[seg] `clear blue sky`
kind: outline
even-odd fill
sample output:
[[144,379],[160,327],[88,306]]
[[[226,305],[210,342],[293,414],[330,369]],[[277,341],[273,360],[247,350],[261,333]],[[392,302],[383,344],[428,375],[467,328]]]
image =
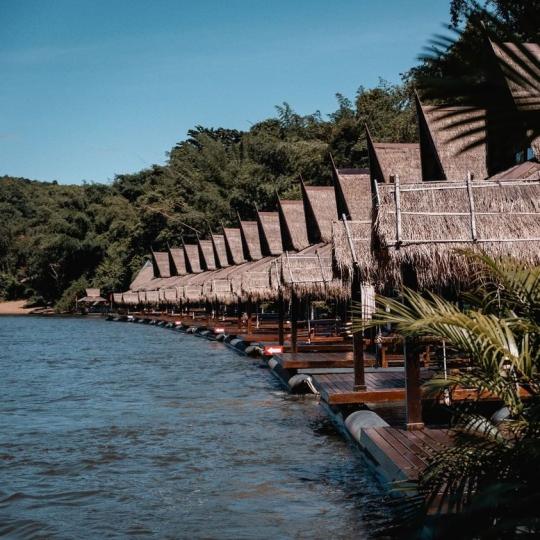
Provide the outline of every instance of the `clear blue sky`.
[[397,83],[400,73],[412,66],[430,36],[441,30],[441,23],[448,20],[449,0],[195,0],[0,0],[0,62],[1,74],[0,109],[0,174],[77,184],[81,180],[107,182],[117,173],[132,172],[165,160],[165,153],[195,125],[244,129],[256,122],[274,114],[274,105],[287,101],[300,113],[333,111],[336,91],[353,98],[358,86],[374,86],[380,77]]

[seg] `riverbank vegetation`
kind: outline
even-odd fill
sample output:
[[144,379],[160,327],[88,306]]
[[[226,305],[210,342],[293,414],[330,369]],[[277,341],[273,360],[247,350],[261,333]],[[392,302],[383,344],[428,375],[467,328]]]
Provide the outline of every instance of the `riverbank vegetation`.
[[[360,87],[353,101],[338,93],[336,110],[325,116],[318,112],[301,116],[287,103],[278,106],[274,117],[260,121],[246,131],[198,126],[189,131],[187,137],[168,152],[166,162],[132,174],[118,174],[111,184],[61,185],[55,182],[41,182],[4,176],[0,181],[0,299],[29,298],[35,303],[56,305],[60,309],[68,309],[77,293],[89,285],[100,287],[105,292],[125,289],[151,247],[157,250],[178,244],[182,236],[189,239],[235,221],[237,212],[246,217],[252,215],[256,206],[263,208],[274,205],[276,196],[293,197],[299,193],[299,177],[312,184],[330,183],[330,154],[341,167],[367,167],[367,151],[364,133],[366,123],[375,139],[392,142],[415,142],[417,138],[413,101],[415,88],[426,88],[426,82],[456,77],[465,64],[470,65],[473,51],[481,37],[476,23],[480,7],[470,0],[451,0],[450,9],[453,24],[464,29],[458,40],[451,46],[423,59],[421,63],[402,76],[402,83],[395,85],[382,81],[374,89]],[[495,36],[506,39],[511,35],[526,40],[538,40],[538,2],[497,0],[486,3],[490,11],[489,24]]]

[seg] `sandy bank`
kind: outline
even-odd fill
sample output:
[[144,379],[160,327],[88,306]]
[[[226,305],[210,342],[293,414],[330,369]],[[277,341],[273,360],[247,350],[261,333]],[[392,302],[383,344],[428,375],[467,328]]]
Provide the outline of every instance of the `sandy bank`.
[[44,308],[30,308],[26,307],[26,300],[18,300],[16,301],[10,301],[0,302],[0,315],[26,315],[40,313],[44,313]]

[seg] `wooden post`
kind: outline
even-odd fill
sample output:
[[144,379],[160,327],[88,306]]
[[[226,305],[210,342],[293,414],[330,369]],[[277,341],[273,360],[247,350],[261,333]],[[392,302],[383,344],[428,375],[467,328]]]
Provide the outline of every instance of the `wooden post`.
[[298,352],[298,327],[299,303],[299,299],[296,294],[292,291],[291,302],[291,351],[295,353]]
[[422,419],[421,382],[420,375],[420,350],[417,343],[413,339],[409,339],[404,342],[405,354],[406,397],[406,428],[409,430],[416,430],[425,428]]
[[402,230],[401,205],[400,183],[399,176],[395,176],[395,201],[396,223],[396,244],[401,244]]
[[[353,334],[353,352],[354,374],[354,390],[359,391],[366,390],[365,375],[364,352],[364,331],[362,330]],[[354,273],[352,281],[351,300],[361,305],[362,298],[361,295],[361,283],[358,269],[355,264],[354,269]],[[354,322],[354,315],[353,317],[353,324]]]
[[280,345],[284,345],[284,301],[282,293],[280,289],[278,297],[278,340]]
[[251,300],[248,300],[246,304],[247,324],[247,334],[251,334],[252,332],[252,318],[253,304]]
[[467,177],[467,189],[469,201],[470,219],[471,238],[475,242],[477,241],[476,222],[475,209],[473,192],[472,183],[472,176],[469,170]]

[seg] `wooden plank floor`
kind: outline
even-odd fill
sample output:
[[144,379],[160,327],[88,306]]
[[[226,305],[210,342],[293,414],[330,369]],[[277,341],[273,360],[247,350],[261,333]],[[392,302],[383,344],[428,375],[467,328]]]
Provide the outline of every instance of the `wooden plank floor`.
[[[389,371],[382,370],[365,374],[366,386],[366,391],[354,391],[354,373],[316,374],[312,376],[313,383],[320,393],[322,399],[329,404],[344,404],[379,403],[405,400],[405,371]],[[432,372],[428,370],[422,370],[421,375],[422,380],[426,380],[430,377]]]
[[422,430],[408,431],[404,429],[391,427],[375,427],[363,429],[360,436],[360,445],[376,462],[379,471],[387,481],[413,480],[418,478],[419,474],[424,470],[430,459],[435,453],[448,447],[453,443],[448,430],[426,428]]
[[[285,353],[274,356],[281,366],[286,369],[332,368],[348,368],[353,367],[353,351],[347,352],[309,352]],[[370,367],[375,365],[375,357],[365,352],[365,358],[366,366]]]

